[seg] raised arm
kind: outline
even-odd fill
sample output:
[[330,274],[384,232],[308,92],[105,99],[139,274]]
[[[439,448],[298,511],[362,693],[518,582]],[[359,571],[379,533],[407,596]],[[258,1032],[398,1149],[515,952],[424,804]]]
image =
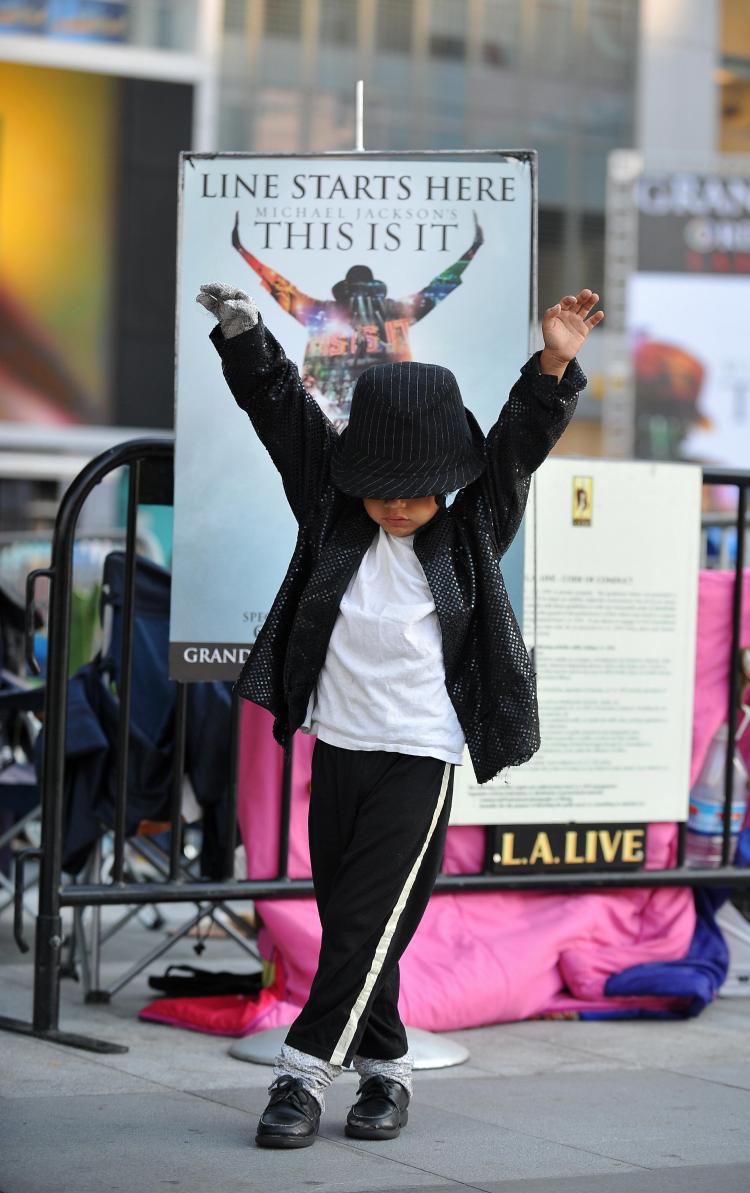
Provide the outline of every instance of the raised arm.
[[303,325],[307,325],[311,319],[323,304],[303,292],[281,274],[263,263],[242,244],[239,234],[239,213],[237,213],[232,234],[232,244],[246,262],[260,277],[262,285],[281,308]]
[[459,493],[451,509],[455,515],[473,519],[481,507],[492,529],[499,554],[504,554],[515,536],[524,513],[532,475],[542,463],[567,426],[575,410],[578,394],[588,382],[575,357],[589,332],[604,316],[602,310],[587,318],[599,295],[583,289],[577,296],[568,295],[546,313],[542,324],[546,347],[527,361],[487,439],[487,467],[479,478]]
[[318,501],[327,477],[330,453],[338,434],[313,397],[305,390],[296,367],[286,356],[281,346],[265,325],[253,300],[242,291],[219,282],[202,286],[196,300],[220,320],[209,335],[220,357],[224,376],[237,403],[247,414],[258,436],[270,455],[281,476],[287,498],[296,518],[301,522]]
[[458,260],[454,262],[429,282],[423,289],[406,299],[400,304],[408,314],[412,322],[417,322],[434,309],[434,307],[460,285],[463,273],[484,241],[482,229],[474,212],[475,235],[472,243]]

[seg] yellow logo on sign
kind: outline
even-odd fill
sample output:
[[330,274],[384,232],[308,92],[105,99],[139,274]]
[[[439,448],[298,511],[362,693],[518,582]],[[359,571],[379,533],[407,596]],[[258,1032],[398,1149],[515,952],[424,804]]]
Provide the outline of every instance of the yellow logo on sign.
[[589,476],[573,476],[572,481],[572,515],[573,525],[591,525],[593,509],[593,478]]

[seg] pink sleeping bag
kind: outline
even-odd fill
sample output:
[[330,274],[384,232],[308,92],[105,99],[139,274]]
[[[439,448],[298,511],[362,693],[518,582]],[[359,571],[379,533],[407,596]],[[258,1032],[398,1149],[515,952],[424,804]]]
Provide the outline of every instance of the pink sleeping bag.
[[[652,889],[646,888],[606,892],[552,893],[513,891],[434,895],[418,930],[401,960],[400,1012],[406,1024],[432,1030],[460,1029],[556,1012],[643,1007],[667,1008],[681,1004],[658,998],[606,998],[602,991],[610,974],[642,962],[678,959],[686,955],[696,922],[691,888]],[[243,700],[241,714],[239,819],[247,856],[249,879],[274,876],[278,857],[278,810],[283,754],[271,736],[271,715]],[[733,572],[703,572],[700,577],[692,778],[696,775],[714,731],[725,718]],[[264,956],[281,955],[286,991],[262,1016],[262,1028],[290,1024],[307,996],[319,953],[320,925],[314,899],[258,901],[257,908],[262,921],[260,944]],[[312,738],[297,734],[294,753],[289,863],[290,878],[310,876],[307,819]],[[449,874],[481,871],[483,829],[455,826],[449,829],[443,870]],[[648,828],[647,867],[661,869],[674,864],[676,826],[656,823]],[[743,641],[750,641],[750,583],[746,582],[743,615]]]

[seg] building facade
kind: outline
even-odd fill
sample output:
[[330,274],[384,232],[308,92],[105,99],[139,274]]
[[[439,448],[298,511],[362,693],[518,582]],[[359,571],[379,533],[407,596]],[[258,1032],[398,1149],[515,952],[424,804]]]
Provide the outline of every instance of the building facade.
[[225,0],[218,142],[222,149],[285,152],[355,148],[355,80],[365,80],[364,144],[369,150],[533,148],[540,154],[539,302],[543,308],[580,277],[597,284],[602,275],[606,161],[610,149],[633,145],[635,113],[634,96],[638,35],[638,0]]
[[[539,153],[539,304],[542,309],[573,287],[588,284],[603,292],[607,159],[613,149],[744,153],[750,149],[750,8],[747,0],[120,0],[94,5],[81,3],[75,38],[52,14],[63,10],[42,0],[0,4],[0,243],[7,247],[0,265],[0,289],[61,362],[56,384],[68,397],[45,396],[71,420],[169,427],[172,421],[173,319],[177,152],[181,149],[296,153],[355,148],[355,83],[365,80],[364,146],[369,150],[533,148]],[[70,129],[82,145],[103,142],[86,167],[96,180],[82,192],[30,183],[26,194],[11,156],[15,144],[23,161],[32,113],[47,173],[63,166],[46,152],[53,123],[64,118],[64,104],[80,107]],[[70,305],[71,270],[63,260],[55,273],[41,257],[31,228],[55,226],[60,253],[80,241],[91,262],[89,284],[78,268],[75,309]],[[604,384],[599,355],[607,351],[603,333],[586,351],[590,385],[580,405],[583,417],[596,423]],[[28,379],[24,374],[5,395],[0,384],[0,419],[23,421]],[[21,212],[31,231],[21,238],[11,212]],[[159,297],[146,314],[140,298],[144,290]],[[597,443],[587,439],[572,450],[595,450]],[[74,313],[83,330],[69,334]]]

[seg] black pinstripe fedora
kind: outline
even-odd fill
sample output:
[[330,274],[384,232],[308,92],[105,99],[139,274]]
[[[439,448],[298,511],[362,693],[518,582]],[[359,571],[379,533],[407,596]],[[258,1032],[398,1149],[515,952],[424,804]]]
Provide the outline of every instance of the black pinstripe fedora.
[[383,499],[425,496],[453,492],[479,477],[486,464],[484,436],[474,416],[464,407],[456,378],[450,370],[439,365],[409,362],[370,366],[360,374],[355,385],[349,422],[335,445],[331,463],[331,478],[335,486],[349,495]]

